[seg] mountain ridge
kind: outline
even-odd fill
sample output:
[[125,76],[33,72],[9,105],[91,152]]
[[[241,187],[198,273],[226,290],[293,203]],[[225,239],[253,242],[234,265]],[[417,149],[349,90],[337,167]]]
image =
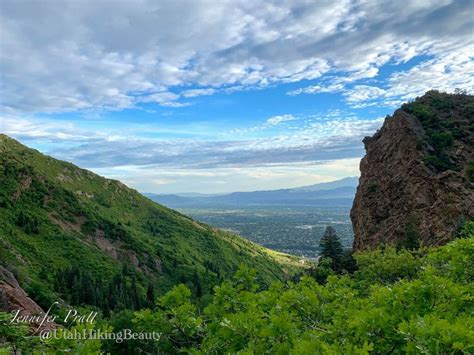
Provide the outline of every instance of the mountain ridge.
[[176,208],[190,206],[229,205],[234,206],[243,205],[247,206],[285,204],[289,205],[340,206],[347,206],[351,205],[356,189],[358,178],[354,177],[346,178],[329,182],[294,188],[270,190],[261,190],[245,192],[235,192],[227,194],[210,196],[199,196],[189,197],[178,194],[162,194],[144,193],[144,195],[157,202]]

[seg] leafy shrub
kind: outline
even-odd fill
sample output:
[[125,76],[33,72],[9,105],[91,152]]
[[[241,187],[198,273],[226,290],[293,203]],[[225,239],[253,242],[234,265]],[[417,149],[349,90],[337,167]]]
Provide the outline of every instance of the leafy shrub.
[[247,269],[241,269],[234,280],[225,282],[215,289],[215,294],[210,304],[200,313],[191,301],[191,291],[184,286],[179,286],[158,301],[158,308],[152,311],[148,310],[136,313],[135,324],[141,330],[164,329],[163,338],[156,346],[153,352],[190,352],[198,354],[221,353],[337,354],[342,353],[366,354],[373,353],[422,353],[469,353],[472,349],[473,325],[472,306],[470,296],[474,255],[474,238],[457,240],[447,246],[431,249],[427,255],[391,248],[356,255],[359,269],[353,276],[328,276],[325,285],[318,284],[313,278],[303,277],[300,282],[286,284],[276,283],[266,290],[257,292],[253,274]]
[[428,155],[424,158],[424,162],[429,165],[433,167],[438,171],[454,170],[456,167],[450,160],[448,156],[445,154],[443,154],[439,156],[435,155]]
[[453,144],[453,137],[451,133],[449,132],[433,132],[433,133],[429,135],[430,144],[434,147],[435,151],[436,150],[442,151],[449,147]]
[[422,121],[426,121],[432,118],[434,115],[430,108],[426,105],[415,101],[415,102],[410,103],[402,105],[402,109],[407,112],[414,115],[415,116]]
[[468,238],[474,236],[474,221],[465,221],[460,227],[456,234],[457,237],[462,238]]
[[38,218],[32,214],[31,213],[27,213],[22,210],[21,210],[17,218],[16,224],[26,232],[24,233],[31,234],[37,234],[40,232],[39,225],[40,227],[40,222]]
[[[225,281],[214,289],[214,294],[208,305],[201,309],[193,302],[191,289],[184,285],[178,285],[157,300],[154,308],[112,317],[115,331],[120,331],[122,326],[137,332],[161,332],[160,341],[134,341],[121,348],[113,347],[113,353],[130,353],[134,352],[159,353],[224,354],[231,353],[254,354],[345,354],[396,353],[457,354],[472,353],[473,325],[472,283],[474,279],[474,236],[464,239],[458,239],[445,246],[414,253],[406,250],[397,251],[390,247],[356,255],[359,270],[352,275],[328,276],[325,284],[320,284],[311,277],[305,276],[297,283],[276,282],[267,289],[258,291],[255,271],[242,265],[233,279]],[[0,313],[0,337],[5,340],[0,349],[20,349],[28,354],[32,348],[33,337],[24,338],[25,333],[5,322],[7,315]],[[98,353],[100,342],[87,343],[60,338],[48,344],[34,344],[34,350],[68,349],[73,353],[81,349],[87,353]],[[110,344],[103,344],[100,350],[111,350]],[[80,330],[85,326],[79,325],[72,329]],[[121,272],[130,276],[132,270]],[[110,326],[100,326],[110,330]]]

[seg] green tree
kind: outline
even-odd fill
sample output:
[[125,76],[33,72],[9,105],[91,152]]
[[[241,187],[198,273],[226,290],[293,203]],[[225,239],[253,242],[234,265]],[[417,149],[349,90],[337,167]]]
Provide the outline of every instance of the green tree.
[[332,269],[337,272],[340,271],[342,257],[343,253],[343,249],[339,237],[338,237],[334,228],[330,226],[328,226],[323,236],[320,241],[321,253],[321,258],[328,258],[332,260]]

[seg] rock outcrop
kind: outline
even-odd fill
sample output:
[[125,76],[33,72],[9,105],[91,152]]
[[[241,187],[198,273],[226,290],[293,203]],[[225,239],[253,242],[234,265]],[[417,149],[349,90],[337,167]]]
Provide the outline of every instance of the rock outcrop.
[[[0,265],[0,311],[11,313],[13,312],[20,311],[20,316],[40,316],[44,315],[44,312],[40,306],[30,298],[19,284],[12,272]],[[38,321],[33,321],[28,323],[32,328],[38,328],[41,324],[41,329],[51,329],[56,327],[57,324],[45,322],[41,323]]]
[[460,224],[466,220],[474,220],[474,97],[466,94],[451,95],[432,91],[411,103],[404,105],[391,116],[387,116],[381,129],[372,137],[366,137],[364,141],[366,153],[360,164],[361,175],[351,214],[355,236],[354,243],[354,250],[370,249],[383,244],[396,244],[401,243],[410,236],[416,235],[422,245],[441,245],[451,240]]
[[19,309],[30,314],[42,313],[43,311],[34,301],[29,298],[25,291],[21,288],[13,274],[2,266],[0,266],[0,310],[8,312],[14,311]]

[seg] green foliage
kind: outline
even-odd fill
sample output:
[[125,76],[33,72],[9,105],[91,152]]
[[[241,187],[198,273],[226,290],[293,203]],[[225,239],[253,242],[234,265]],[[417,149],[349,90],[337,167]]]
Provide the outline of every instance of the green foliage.
[[160,344],[149,344],[149,346],[157,345],[158,349],[149,348],[149,351],[158,350],[168,353],[178,352],[182,349],[191,348],[197,346],[201,337],[200,333],[202,330],[202,318],[197,315],[197,307],[191,303],[191,291],[184,285],[178,285],[157,301],[157,310],[153,312],[149,310],[142,311],[135,314],[134,322],[137,330],[150,332],[159,330],[161,333]]
[[357,271],[357,263],[352,250],[350,249],[345,249],[343,253],[341,258],[340,265],[340,270],[343,272],[347,272],[351,274]]
[[308,273],[310,275],[319,283],[324,284],[327,280],[329,276],[334,275],[335,275],[335,273],[333,269],[333,263],[332,259],[328,258],[321,258],[318,260],[318,264],[316,268],[310,270]]
[[342,245],[338,237],[334,228],[328,225],[325,232],[320,241],[321,254],[321,258],[327,258],[331,259],[332,263],[332,269],[335,271],[339,271],[340,269],[343,252]]
[[462,238],[469,238],[474,236],[474,221],[467,221],[463,223],[457,232],[456,236]]
[[452,170],[458,170],[455,164],[451,160],[446,152],[446,150],[452,146],[454,141],[453,136],[450,132],[444,132],[428,131],[428,139],[429,143],[434,149],[434,154],[425,157],[425,163],[433,167],[439,171]]
[[[425,132],[425,138],[417,144],[417,148],[421,150],[427,149],[427,155],[424,160],[427,165],[438,172],[449,170],[459,171],[463,168],[456,159],[451,159],[455,156],[453,155],[454,139],[458,140],[460,144],[465,145],[471,144],[472,136],[472,116],[474,112],[474,100],[472,96],[461,94],[447,94],[436,91],[429,91],[428,93],[412,102],[402,105],[402,110],[415,116],[420,122]],[[467,171],[465,176],[469,179]]]
[[429,106],[426,105],[416,101],[406,104],[404,104],[401,108],[407,112],[412,114],[418,118],[423,121],[427,121],[433,117],[433,115],[434,115]]
[[[54,289],[60,296],[64,300],[70,304],[79,305],[91,305],[99,308],[108,314],[110,310],[119,309],[125,309],[136,310],[152,304],[148,298],[153,296],[145,294],[145,288],[140,285],[146,283],[140,279],[140,275],[133,267],[130,271],[126,263],[121,270],[114,275],[111,280],[105,282],[99,277],[94,276],[90,272],[84,271],[80,268],[76,267],[56,273],[53,280]],[[150,284],[147,289],[148,293],[152,285]]]
[[[319,282],[324,283],[329,275],[335,273],[354,272],[357,268],[356,262],[352,254],[352,250],[343,250],[342,244],[333,227],[328,226],[323,236],[320,241],[321,255],[317,268],[311,271],[311,275]],[[327,269],[331,269],[331,272]]]
[[[422,318],[413,319],[402,323],[399,328],[399,332],[403,335],[407,342],[406,348],[408,353],[442,354],[453,353],[466,353],[473,350],[474,339],[472,333],[472,317],[461,315],[452,322],[432,316],[426,316]],[[471,323],[471,332],[465,330]]]
[[456,240],[446,246],[415,253],[405,250],[396,251],[393,247],[356,255],[359,270],[352,275],[329,276],[323,286],[310,277],[303,277],[299,283],[274,283],[269,289],[257,291],[248,269],[240,269],[234,280],[225,282],[216,288],[212,301],[200,314],[191,302],[191,291],[184,286],[176,288],[158,301],[158,308],[153,311],[146,310],[136,313],[135,322],[143,329],[165,329],[166,336],[156,345],[155,352],[230,353],[261,354],[265,353],[286,354],[359,354],[380,353],[409,354],[422,353],[471,353],[474,349],[474,324],[472,294],[474,262],[474,238]]
[[434,147],[435,150],[440,150],[440,151],[448,148],[452,145],[454,140],[452,134],[449,132],[434,132],[429,136],[430,140],[430,144]]
[[451,169],[451,170],[455,169],[455,167],[452,163],[449,158],[446,154],[441,154],[439,155],[427,155],[424,159],[425,163],[433,167],[437,170],[439,171],[443,171]]
[[23,229],[27,234],[39,234],[40,230],[39,229],[39,223],[40,225],[38,218],[21,210],[18,216],[16,221],[16,225]]
[[[254,354],[363,354],[376,353],[411,354],[426,353],[469,354],[474,350],[474,309],[472,284],[474,280],[474,235],[470,238],[457,239],[445,246],[418,251],[398,250],[392,247],[356,254],[358,270],[353,274],[327,276],[325,284],[321,284],[307,275],[296,283],[275,282],[267,289],[259,288],[255,271],[242,264],[233,278],[215,287],[211,302],[201,310],[193,300],[192,291],[185,285],[177,285],[157,300],[154,308],[135,312],[125,311],[112,315],[108,326],[99,323],[96,328],[114,330],[131,329],[135,332],[161,332],[160,341],[134,341],[121,343],[59,339],[44,343],[33,337],[25,337],[27,330],[23,327],[17,328],[8,323],[10,315],[0,314],[0,337],[3,341],[2,349],[16,349],[28,353],[32,350],[46,352],[59,351],[82,354],[95,354],[106,351],[116,354],[138,353],[163,353],[224,354],[231,353]],[[77,325],[61,332],[81,331],[92,326]],[[128,275],[132,270],[125,270]]]
[[31,344],[26,342],[25,340],[28,333],[28,326],[24,325],[20,325],[12,326],[11,323],[12,315],[4,312],[0,312],[0,353],[4,353],[7,354],[16,350],[28,348],[31,349]]
[[[99,354],[102,344],[100,339],[75,339],[71,336],[77,333],[81,334],[84,332],[88,332],[95,329],[94,325],[90,324],[77,324],[68,329],[66,328],[59,328],[55,336],[47,340],[43,346],[45,347],[44,352],[49,353],[92,354]],[[99,328],[101,332],[111,332],[109,326],[104,328]]]
[[[75,339],[70,335],[76,332],[81,334],[85,331],[93,330],[94,326],[90,324],[79,324],[71,326],[69,329],[63,328],[58,328],[55,335],[47,339],[41,339],[38,333],[32,333],[28,326],[24,324],[11,323],[12,315],[0,311],[0,354],[18,354],[22,353],[29,354],[58,354],[62,353],[75,354],[99,354],[101,347],[101,341],[96,339]],[[104,327],[100,331],[110,331],[110,328]]]
[[388,285],[403,279],[412,279],[416,277],[422,266],[422,259],[412,252],[405,250],[397,250],[392,247],[387,247],[383,249],[379,249],[366,253],[360,253],[355,256],[357,261],[358,269],[354,276],[364,287],[374,284]]

